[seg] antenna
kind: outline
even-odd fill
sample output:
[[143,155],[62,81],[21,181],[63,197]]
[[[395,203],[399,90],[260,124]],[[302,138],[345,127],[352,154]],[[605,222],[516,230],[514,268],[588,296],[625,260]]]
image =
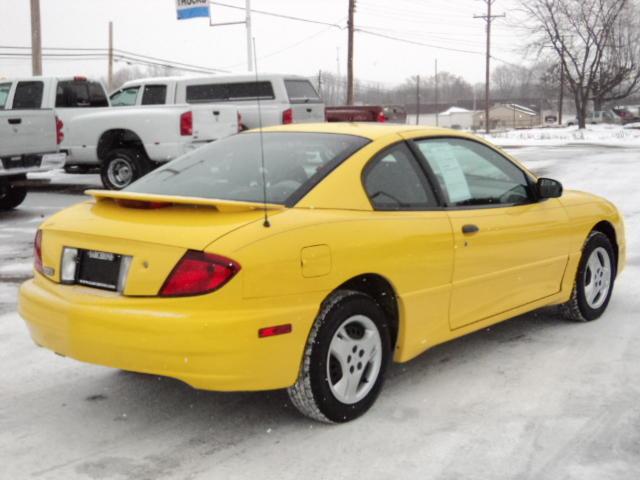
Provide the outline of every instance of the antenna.
[[268,216],[267,199],[267,192],[266,173],[264,151],[263,133],[262,128],[263,128],[260,97],[258,72],[257,59],[257,54],[255,42],[255,36],[252,40],[253,45],[254,65],[256,88],[256,95],[258,111],[259,131],[260,150],[261,160],[261,170],[262,176],[264,216],[263,226],[267,228],[271,226]]

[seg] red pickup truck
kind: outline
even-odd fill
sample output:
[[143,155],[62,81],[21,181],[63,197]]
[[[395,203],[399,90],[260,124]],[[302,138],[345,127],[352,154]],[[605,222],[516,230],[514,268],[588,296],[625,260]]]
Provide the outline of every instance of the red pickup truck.
[[335,106],[325,108],[325,117],[327,122],[373,122],[406,123],[407,112],[402,106]]

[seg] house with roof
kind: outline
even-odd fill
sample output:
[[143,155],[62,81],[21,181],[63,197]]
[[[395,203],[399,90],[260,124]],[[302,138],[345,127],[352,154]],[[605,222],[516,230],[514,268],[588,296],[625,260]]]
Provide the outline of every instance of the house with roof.
[[[541,120],[539,114],[530,108],[517,104],[510,103],[508,104],[496,104],[490,110],[491,129],[508,128],[530,128],[541,124]],[[484,111],[479,111],[474,113],[473,124],[473,129],[485,129]]]

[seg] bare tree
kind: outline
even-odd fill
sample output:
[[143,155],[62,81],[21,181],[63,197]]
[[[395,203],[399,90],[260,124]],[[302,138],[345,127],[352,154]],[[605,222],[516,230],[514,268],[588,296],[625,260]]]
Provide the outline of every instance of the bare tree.
[[575,103],[580,128],[584,128],[588,104],[596,92],[599,98],[604,99],[610,93],[633,80],[637,66],[630,67],[625,61],[614,61],[614,51],[629,50],[628,37],[616,34],[623,22],[623,18],[636,8],[636,2],[632,0],[521,0],[521,4],[528,17],[528,27],[532,34],[532,45],[540,49],[550,46],[559,58]]

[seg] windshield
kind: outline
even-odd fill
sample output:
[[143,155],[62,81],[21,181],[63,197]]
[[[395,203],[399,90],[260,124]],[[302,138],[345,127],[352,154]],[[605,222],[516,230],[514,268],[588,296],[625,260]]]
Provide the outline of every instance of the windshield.
[[[219,140],[171,162],[147,175],[128,187],[125,191],[140,193],[187,196],[226,200],[263,202],[263,187],[261,170],[260,133],[250,132]],[[303,195],[343,161],[370,141],[358,136],[318,133],[286,132],[264,132],[263,144],[267,197],[267,202],[287,205]]]

